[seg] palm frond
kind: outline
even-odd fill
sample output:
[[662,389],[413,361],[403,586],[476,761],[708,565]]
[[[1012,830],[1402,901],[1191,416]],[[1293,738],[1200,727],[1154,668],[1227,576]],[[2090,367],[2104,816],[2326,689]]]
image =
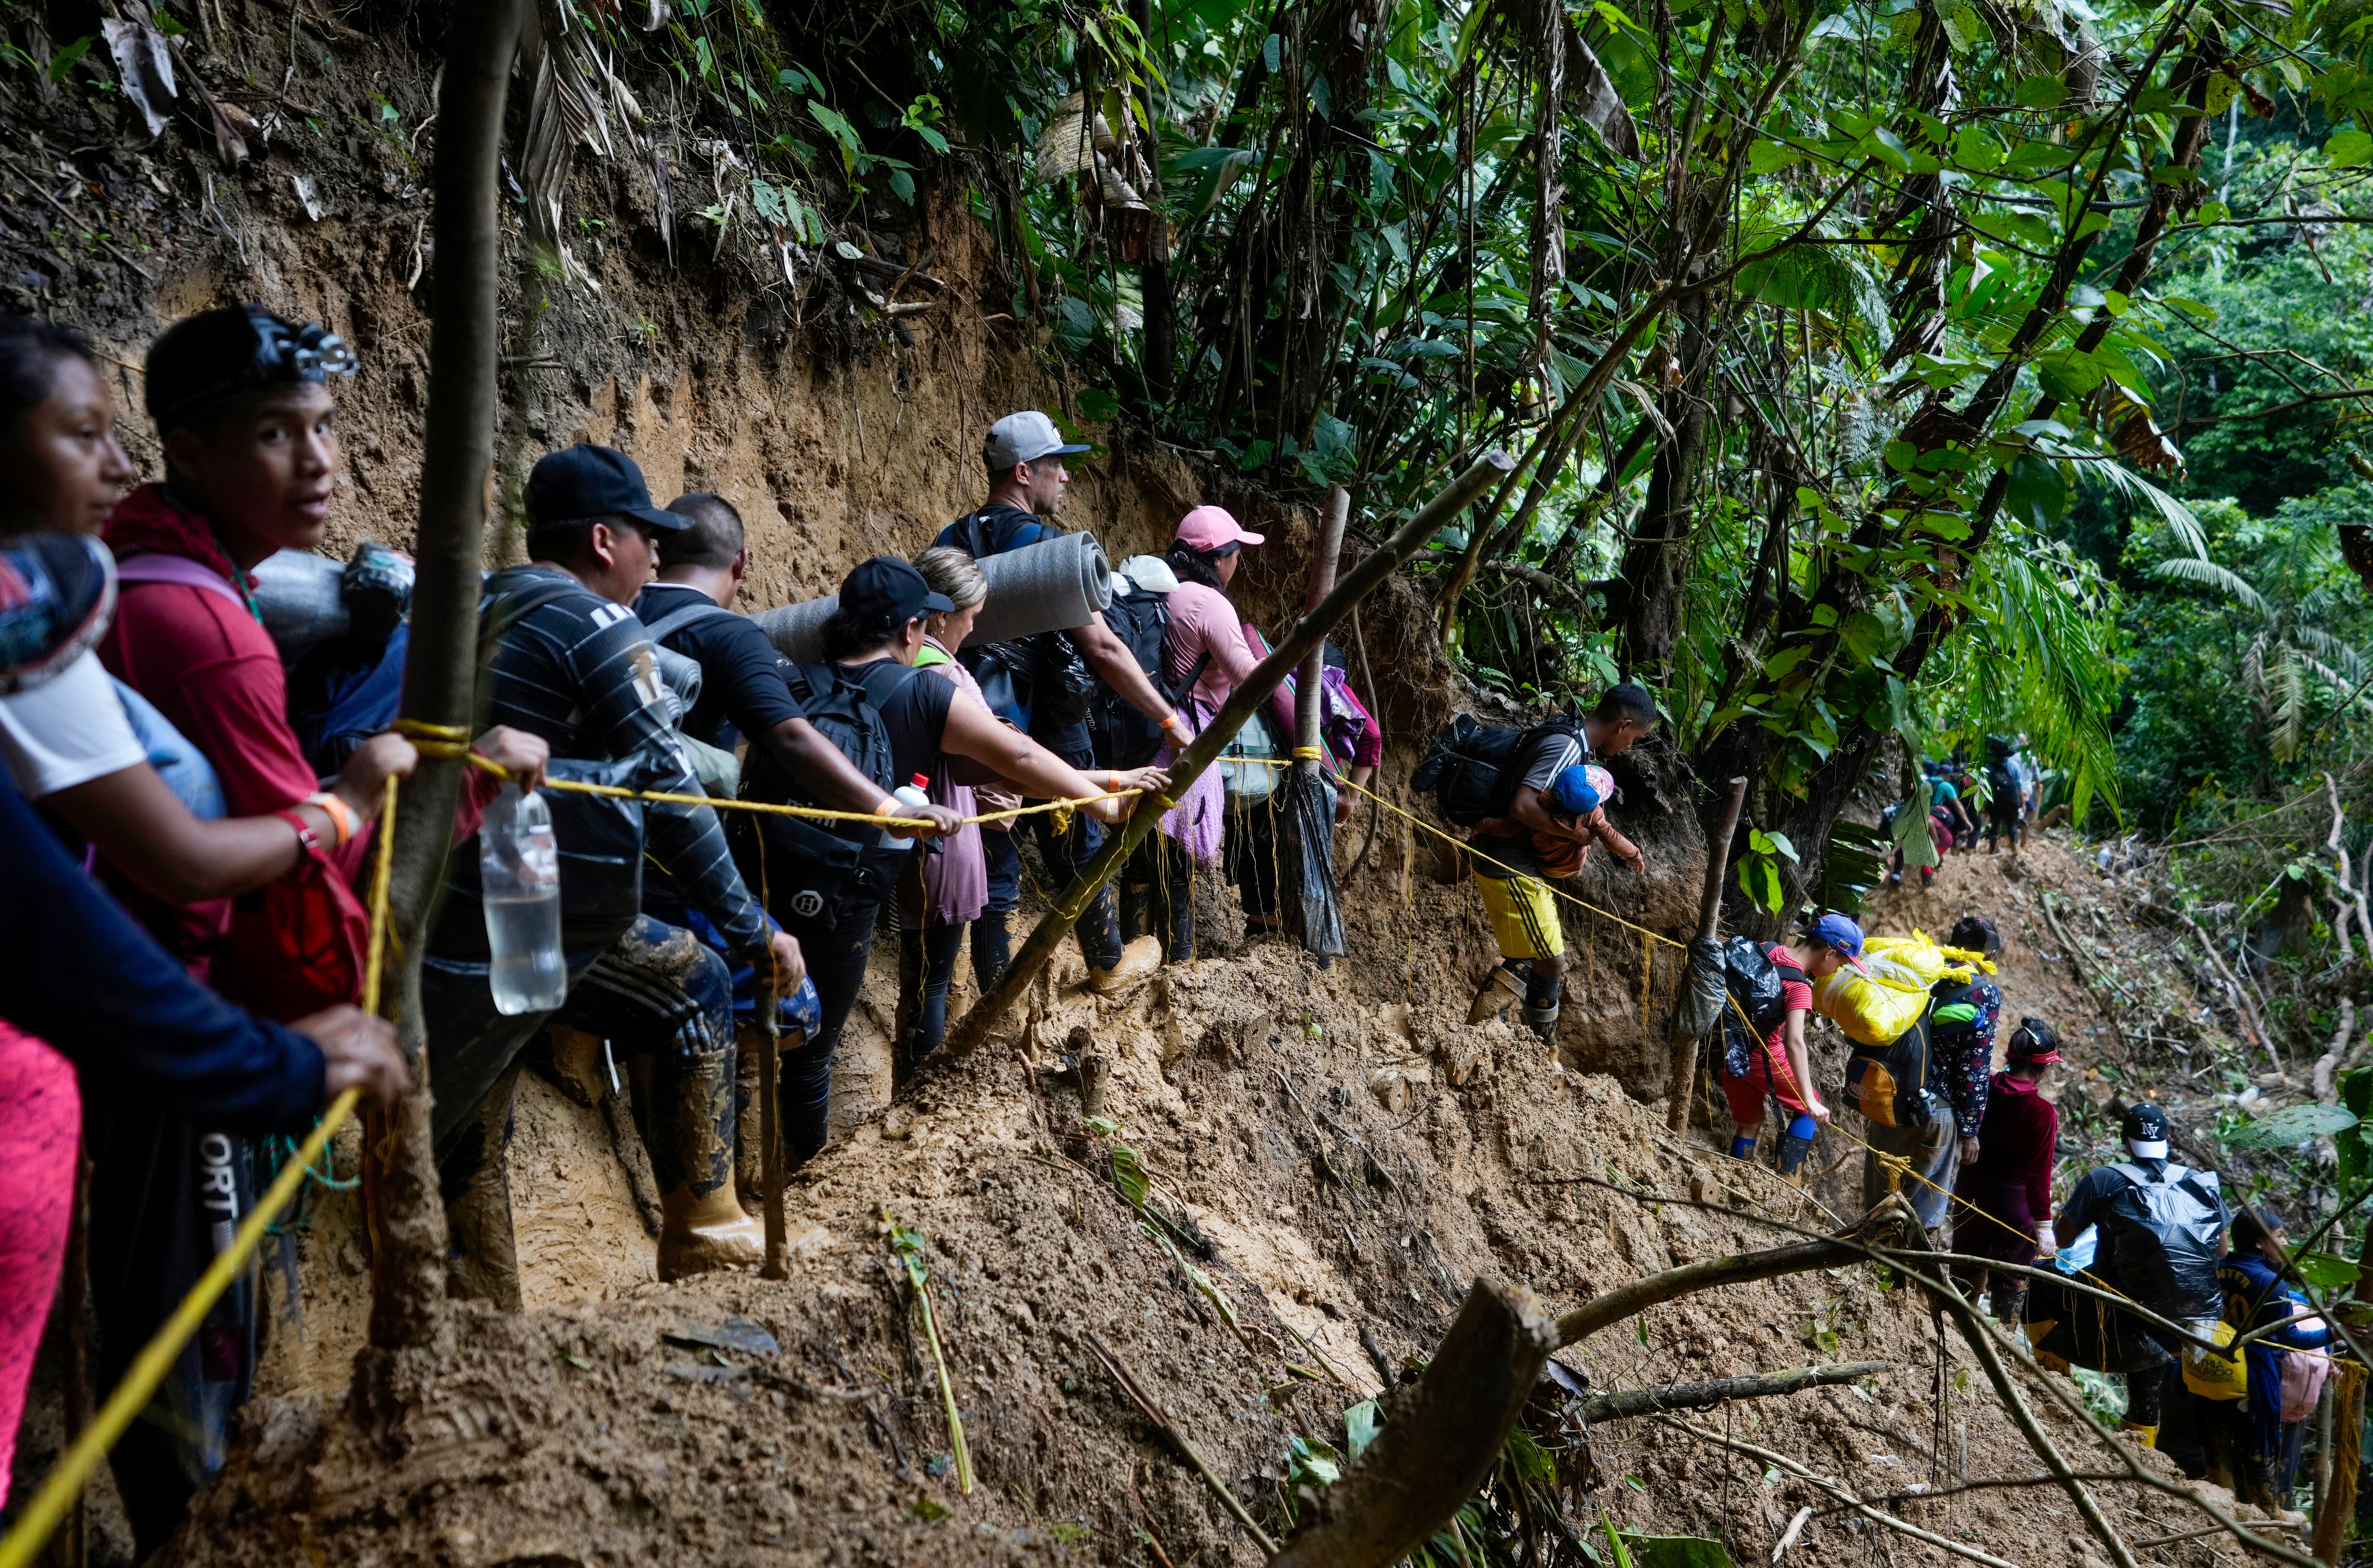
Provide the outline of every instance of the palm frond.
[[2287,643],[2275,644],[2274,658],[2264,676],[2273,700],[2273,726],[2268,747],[2275,760],[2287,762],[2297,756],[2304,738],[2307,700],[2307,670],[2296,648]]
[[2325,676],[2336,684],[2346,686],[2361,683],[2373,674],[2373,664],[2355,647],[2338,636],[2319,626],[2299,624],[2291,631],[2290,637],[2299,647],[2317,656],[2320,661],[2338,673]]
[[2262,617],[2269,612],[2267,601],[2255,587],[2237,573],[2203,556],[2172,556],[2151,565],[2147,575],[2165,580],[2179,581],[2215,588]]
[[2127,501],[2147,504],[2168,527],[2178,543],[2195,559],[2206,560],[2208,552],[2207,540],[2197,517],[2186,504],[2119,463],[2103,460],[2073,463],[2080,481],[2098,483]]
[[1960,640],[1957,697],[1973,720],[1990,729],[2025,732],[2071,776],[2072,802],[2080,818],[2097,793],[2118,811],[2117,762],[2109,727],[2123,670],[2113,646],[2116,618],[2090,568],[2037,540],[2005,540],[2005,548],[1987,556],[1979,598],[1983,610]]

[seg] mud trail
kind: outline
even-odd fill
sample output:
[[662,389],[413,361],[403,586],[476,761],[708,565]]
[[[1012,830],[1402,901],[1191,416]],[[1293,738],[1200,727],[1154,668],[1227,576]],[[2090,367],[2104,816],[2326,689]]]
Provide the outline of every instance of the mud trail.
[[[383,1448],[348,1411],[340,1354],[310,1357],[311,1381],[255,1402],[231,1469],[207,1490],[171,1558],[178,1562],[283,1562],[296,1551],[335,1561],[456,1564],[1070,1560],[1138,1562],[1257,1560],[1242,1533],[1150,1434],[1084,1347],[1093,1332],[1151,1389],[1259,1516],[1276,1516],[1289,1436],[1340,1441],[1342,1411],[1429,1351],[1477,1275],[1519,1280],[1560,1305],[1673,1264],[1787,1240],[1758,1216],[1825,1223],[1807,1195],[1677,1137],[1615,1077],[1554,1060],[1521,1028],[1461,1022],[1485,938],[1468,889],[1416,878],[1406,904],[1387,870],[1356,899],[1354,955],[1327,970],[1270,940],[1169,973],[1117,1002],[1080,990],[1077,959],[1038,990],[1012,1030],[889,1108],[875,1104],[794,1184],[792,1277],[710,1276],[669,1288],[649,1278],[651,1249],[600,1119],[532,1078],[520,1101],[513,1187],[527,1310],[514,1316],[459,1304],[455,1356],[411,1372],[398,1442]],[[1701,1423],[1798,1458],[1870,1496],[2037,1472],[1956,1342],[1943,1355],[1924,1308],[1859,1267],[1728,1291],[1656,1309],[1561,1356],[1602,1390],[1851,1359],[1889,1364],[1876,1384],[1731,1407]],[[1665,1425],[1639,1420],[1598,1428],[1559,1458],[1578,1520],[1606,1510],[1621,1527],[1723,1536],[1740,1563],[1760,1562],[1798,1509],[1826,1499]],[[2096,1560],[2063,1496],[2023,1486],[1893,1505],[1923,1527],[2026,1564]],[[970,1498],[956,1492],[934,1375],[884,1232],[884,1213],[926,1236],[931,1291],[979,1480]],[[1791,1551],[1817,1562],[1946,1561],[1935,1549],[1822,1514]],[[1079,1027],[1111,1058],[1107,1139],[1082,1125],[1075,1090],[1046,1069]],[[1176,1233],[1160,1240],[1108,1180],[1116,1142],[1135,1152]],[[2160,1500],[2129,1497],[2131,1537],[2190,1527]],[[1638,1010],[1610,966],[1590,1016]],[[328,1295],[306,1302],[307,1330],[325,1348],[337,1335]],[[2153,1562],[2207,1563],[2196,1541],[2161,1549]],[[2064,1448],[2086,1439],[2046,1411]]]

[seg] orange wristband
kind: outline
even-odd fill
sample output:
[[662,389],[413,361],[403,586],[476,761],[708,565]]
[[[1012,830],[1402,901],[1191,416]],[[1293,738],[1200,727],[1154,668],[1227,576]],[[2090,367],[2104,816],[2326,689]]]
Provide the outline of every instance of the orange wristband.
[[307,796],[304,803],[321,808],[332,820],[335,835],[335,847],[342,847],[351,842],[360,826],[359,820],[350,807],[333,792],[318,791]]

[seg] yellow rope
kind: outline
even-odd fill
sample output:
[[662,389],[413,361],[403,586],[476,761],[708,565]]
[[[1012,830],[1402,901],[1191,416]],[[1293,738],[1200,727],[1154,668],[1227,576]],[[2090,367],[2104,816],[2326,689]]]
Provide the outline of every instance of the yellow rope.
[[[327,1144],[351,1116],[360,1099],[358,1087],[343,1090],[242,1222],[228,1249],[222,1250],[138,1355],[98,1414],[62,1456],[14,1527],[0,1542],[0,1568],[28,1568],[76,1502],[105,1456],[144,1410],[216,1303],[248,1266],[269,1226],[298,1193]],[[369,931],[362,997],[364,1011],[377,1013],[384,967],[398,780],[388,778],[369,895]]]
[[[541,787],[552,791],[590,795],[649,803],[690,805],[822,820],[848,821],[886,826],[932,827],[929,819],[629,788],[547,777]],[[448,727],[398,721],[397,730],[407,735],[423,756],[461,760],[497,777],[510,781],[513,772],[471,749],[467,741],[447,738]],[[962,818],[959,825],[987,823],[1046,812],[1064,812],[1102,800],[1131,797],[1143,792],[1132,789],[1105,792]]]

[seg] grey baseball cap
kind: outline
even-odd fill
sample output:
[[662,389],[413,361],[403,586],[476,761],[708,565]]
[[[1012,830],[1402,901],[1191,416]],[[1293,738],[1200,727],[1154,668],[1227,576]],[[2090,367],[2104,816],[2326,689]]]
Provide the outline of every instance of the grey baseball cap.
[[985,443],[984,454],[987,466],[1003,474],[1017,464],[1034,461],[1046,457],[1082,454],[1093,449],[1086,444],[1067,443],[1051,418],[1041,411],[1030,410],[1010,414],[994,423]]

